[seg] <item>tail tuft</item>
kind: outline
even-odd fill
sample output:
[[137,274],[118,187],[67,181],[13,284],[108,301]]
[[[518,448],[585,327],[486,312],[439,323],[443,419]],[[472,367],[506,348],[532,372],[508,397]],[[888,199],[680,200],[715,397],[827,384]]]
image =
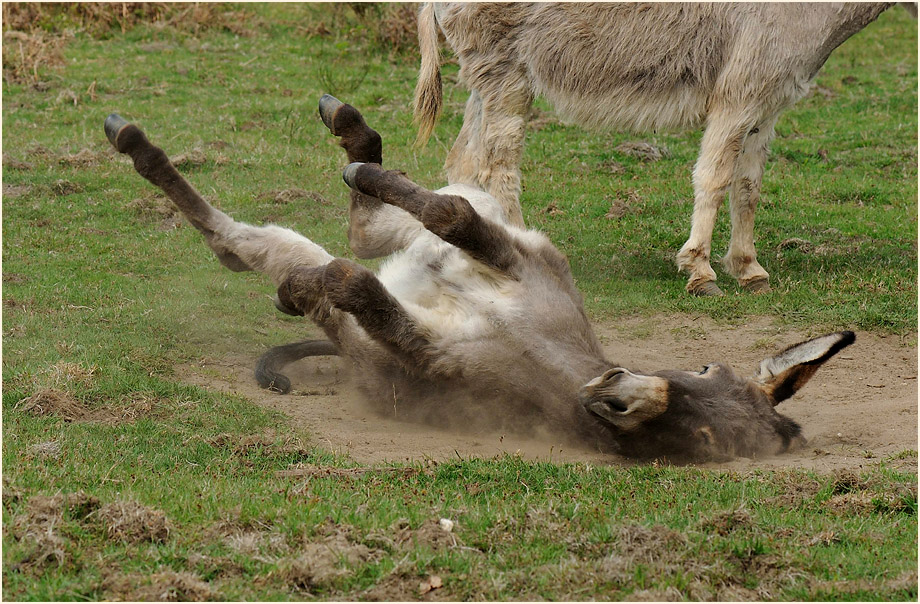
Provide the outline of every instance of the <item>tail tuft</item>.
[[430,3],[425,3],[420,12],[418,22],[418,31],[421,59],[421,65],[414,98],[414,121],[419,131],[415,144],[417,148],[425,145],[429,139],[441,112],[442,104],[442,83],[440,71],[440,55],[438,45],[438,27],[434,12],[434,6]]

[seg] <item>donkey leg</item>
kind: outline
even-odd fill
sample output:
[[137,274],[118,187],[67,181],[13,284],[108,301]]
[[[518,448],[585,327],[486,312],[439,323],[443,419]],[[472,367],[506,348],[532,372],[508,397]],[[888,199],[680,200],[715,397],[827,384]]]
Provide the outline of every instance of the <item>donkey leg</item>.
[[[329,318],[340,323],[342,313],[349,313],[371,338],[384,346],[400,359],[408,370],[413,371],[428,367],[433,359],[429,337],[370,270],[352,261],[338,258],[321,268],[296,270],[279,289],[278,295],[284,303],[299,308],[316,308],[314,301],[318,295],[329,303]],[[322,323],[328,319],[313,315],[313,320]],[[340,344],[335,334],[329,334],[336,345]]]
[[732,181],[736,163],[746,135],[753,125],[729,113],[718,113],[710,116],[702,141],[700,154],[693,175],[695,198],[690,236],[677,255],[678,269],[690,273],[686,290],[694,295],[722,295],[721,289],[715,284],[716,276],[710,264],[712,235],[717,212]]
[[480,90],[482,97],[481,123],[477,150],[481,155],[478,178],[484,189],[500,201],[509,224],[520,227],[525,227],[519,199],[521,191],[520,165],[522,158],[526,124],[525,117],[533,101],[533,96],[527,82],[522,78],[515,82],[503,82],[501,88],[488,95],[485,90]]
[[760,196],[763,171],[767,156],[768,146],[774,135],[774,125],[777,118],[771,117],[761,122],[746,137],[736,169],[729,198],[730,202],[732,229],[728,251],[722,260],[723,267],[747,291],[757,293],[769,291],[769,275],[757,261],[754,239],[754,216]]
[[445,241],[463,250],[478,261],[495,270],[506,273],[512,273],[520,258],[518,246],[505,227],[483,218],[464,197],[434,193],[417,185],[397,171],[385,171],[377,164],[350,164],[342,175],[349,186],[376,197],[384,202],[401,208],[418,219],[424,227]]
[[[385,256],[408,246],[424,228],[417,221],[400,209],[358,191],[352,190],[350,199],[348,236],[351,249],[360,258],[373,258]],[[340,137],[340,145],[345,149],[349,162],[382,163],[382,141],[378,133],[368,126],[358,110],[327,94],[320,99],[319,106],[320,116],[333,135]]]
[[473,88],[466,105],[463,123],[460,131],[447,156],[445,167],[449,184],[468,184],[479,188],[480,156],[478,147],[481,137],[482,115],[482,102],[478,92]]
[[204,236],[208,244],[225,266],[236,271],[252,270],[266,273],[276,285],[284,281],[294,267],[324,265],[333,257],[315,243],[291,230],[271,225],[258,227],[238,222],[206,202],[172,165],[163,150],[153,145],[136,125],[128,123],[113,113],[105,122],[106,133],[117,150],[132,157],[135,168],[139,174],[164,191],[190,221]]

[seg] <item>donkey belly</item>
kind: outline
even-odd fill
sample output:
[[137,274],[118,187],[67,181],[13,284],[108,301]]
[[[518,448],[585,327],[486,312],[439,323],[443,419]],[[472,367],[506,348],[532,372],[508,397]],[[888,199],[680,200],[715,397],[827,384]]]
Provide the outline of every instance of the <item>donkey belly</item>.
[[674,130],[691,128],[702,124],[705,119],[708,94],[698,89],[678,86],[665,93],[649,93],[635,87],[614,86],[589,94],[580,94],[576,92],[547,87],[540,82],[538,90],[554,107],[563,120],[590,130],[624,130],[639,133],[657,130]]

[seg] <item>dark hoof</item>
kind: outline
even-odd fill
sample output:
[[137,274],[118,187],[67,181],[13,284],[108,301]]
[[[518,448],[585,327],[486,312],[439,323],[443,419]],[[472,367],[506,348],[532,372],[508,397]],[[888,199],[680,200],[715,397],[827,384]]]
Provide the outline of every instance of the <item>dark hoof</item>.
[[111,113],[106,119],[104,125],[105,132],[110,143],[117,148],[116,142],[118,134],[129,123],[116,113]]
[[319,110],[320,116],[323,122],[333,135],[338,135],[334,127],[334,118],[337,110],[345,104],[329,94],[324,94],[319,101]]
[[769,293],[771,289],[768,278],[758,278],[746,283],[741,284],[743,289],[749,293],[756,294]]
[[365,164],[361,162],[354,162],[345,167],[343,174],[343,180],[351,189],[358,190],[356,182],[357,170]]
[[286,305],[282,302],[277,294],[273,296],[273,302],[276,309],[285,314],[292,316],[303,316],[303,313]]
[[724,295],[723,291],[716,285],[714,281],[706,281],[699,283],[692,286],[688,285],[687,291],[693,295],[703,297],[718,297]]

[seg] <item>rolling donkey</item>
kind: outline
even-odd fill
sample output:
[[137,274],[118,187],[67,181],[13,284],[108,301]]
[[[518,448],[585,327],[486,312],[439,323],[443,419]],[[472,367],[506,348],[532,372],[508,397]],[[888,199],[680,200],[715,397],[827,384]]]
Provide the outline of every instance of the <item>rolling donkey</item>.
[[167,193],[228,269],[265,272],[277,287],[276,306],[287,313],[308,316],[329,338],[274,348],[259,362],[261,380],[269,382],[286,362],[314,354],[339,354],[351,365],[359,390],[383,411],[398,407],[400,418],[444,425],[526,431],[542,426],[563,437],[607,451],[640,458],[699,459],[770,455],[804,444],[799,424],[775,411],[775,406],[797,392],[824,362],[855,340],[852,331],[830,334],[796,345],[763,362],[753,378],[743,378],[721,363],[698,371],[633,372],[607,360],[586,316],[566,259],[543,234],[509,225],[496,198],[468,185],[453,185],[431,192],[413,183],[401,173],[382,169],[382,142],[356,109],[326,94],[320,101],[320,117],[345,150],[349,160],[343,178],[351,189],[348,234],[352,249],[361,257],[390,255],[377,274],[350,260],[333,257],[315,243],[287,229],[272,225],[259,227],[238,222],[206,203],[138,127],[113,114],[106,121],[105,130],[115,149],[132,157],[137,172]]

